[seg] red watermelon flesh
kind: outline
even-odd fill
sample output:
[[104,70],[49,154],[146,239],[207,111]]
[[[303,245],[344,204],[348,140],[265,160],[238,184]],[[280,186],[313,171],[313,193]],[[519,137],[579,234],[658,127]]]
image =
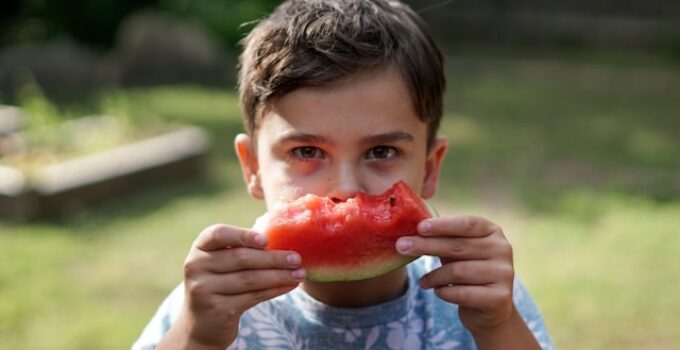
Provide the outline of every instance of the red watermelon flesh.
[[391,271],[408,263],[415,258],[400,255],[395,248],[395,242],[399,237],[417,234],[416,225],[424,219],[431,217],[427,204],[401,180],[395,184],[383,194],[371,196],[361,192],[344,202],[335,202],[330,199],[309,194],[292,201],[279,203],[267,214],[260,219],[256,225],[268,238],[268,250],[291,250],[300,253],[309,280],[318,281],[347,281],[371,278]]

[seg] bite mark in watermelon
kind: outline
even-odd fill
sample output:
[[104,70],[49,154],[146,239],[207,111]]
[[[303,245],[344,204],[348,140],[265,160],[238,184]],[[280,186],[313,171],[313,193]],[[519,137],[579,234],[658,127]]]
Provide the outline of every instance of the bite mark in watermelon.
[[361,193],[343,202],[335,202],[331,199],[309,194],[292,201],[279,203],[269,212],[259,219],[255,227],[264,233],[268,238],[267,250],[290,250],[298,252],[302,258],[302,263],[307,272],[307,279],[314,281],[346,281],[366,279],[385,274],[410,262],[416,258],[400,255],[395,248],[395,243],[398,238],[417,234],[417,224],[424,219],[431,217],[428,205],[403,182],[399,181],[382,194],[373,196]]

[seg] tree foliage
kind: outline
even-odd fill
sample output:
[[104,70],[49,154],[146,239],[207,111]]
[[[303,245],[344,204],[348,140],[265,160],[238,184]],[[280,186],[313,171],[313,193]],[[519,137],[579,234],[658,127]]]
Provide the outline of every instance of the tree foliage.
[[242,27],[241,24],[261,18],[272,10],[281,1],[277,0],[71,0],[67,2],[56,0],[2,0],[0,7],[0,45],[49,40],[56,37],[67,37],[79,42],[96,47],[107,48],[115,43],[118,28],[125,18],[136,11],[147,10],[162,12],[182,19],[198,22],[209,31],[226,47],[235,47],[238,41],[247,31],[248,27]]

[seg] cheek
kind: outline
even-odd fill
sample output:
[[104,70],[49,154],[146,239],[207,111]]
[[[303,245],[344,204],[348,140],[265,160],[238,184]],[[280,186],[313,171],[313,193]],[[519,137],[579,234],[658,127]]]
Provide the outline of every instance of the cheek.
[[287,171],[291,177],[307,177],[316,175],[324,170],[328,165],[326,160],[309,160],[307,161],[299,161],[293,162],[287,166]]
[[263,186],[264,198],[268,208],[271,208],[278,200],[288,200],[297,198],[303,194],[304,189],[298,186],[290,179],[281,176],[277,177],[275,176],[263,182]]
[[422,181],[414,177],[396,175],[394,176],[384,176],[376,177],[371,181],[371,185],[368,191],[371,194],[379,194],[383,193],[397,182],[400,181],[404,181],[414,192],[419,193],[421,189],[422,185]]
[[392,167],[377,169],[373,168],[369,168],[364,172],[367,186],[367,191],[372,194],[378,194],[382,193],[400,180],[406,182],[415,192],[419,191],[422,185],[422,181],[423,177],[422,172],[417,171],[417,169],[399,166],[400,167]]
[[371,172],[374,183],[380,183],[384,187],[383,190],[375,193],[381,193],[386,189],[390,187],[396,182],[401,180],[407,183],[414,192],[419,193],[424,181],[425,175],[424,160],[420,159],[406,159],[401,162],[378,168],[373,168]]
[[262,185],[266,202],[269,208],[278,200],[284,199],[286,200],[295,199],[307,193],[323,194],[323,189],[327,179],[322,170],[320,165],[306,165],[302,167],[296,166],[292,167],[284,162],[277,162],[262,169]]

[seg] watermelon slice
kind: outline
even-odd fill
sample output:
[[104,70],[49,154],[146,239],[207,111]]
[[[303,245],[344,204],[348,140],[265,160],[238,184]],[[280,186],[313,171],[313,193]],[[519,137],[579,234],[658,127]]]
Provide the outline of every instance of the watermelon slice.
[[268,237],[268,250],[291,250],[300,253],[309,280],[326,282],[368,279],[389,272],[410,262],[416,258],[402,256],[395,250],[395,242],[399,237],[417,234],[417,225],[421,220],[431,217],[429,206],[401,180],[395,184],[383,194],[372,196],[361,193],[343,202],[335,202],[330,199],[309,194],[289,202],[281,202],[275,205],[272,210],[259,219],[255,227]]

